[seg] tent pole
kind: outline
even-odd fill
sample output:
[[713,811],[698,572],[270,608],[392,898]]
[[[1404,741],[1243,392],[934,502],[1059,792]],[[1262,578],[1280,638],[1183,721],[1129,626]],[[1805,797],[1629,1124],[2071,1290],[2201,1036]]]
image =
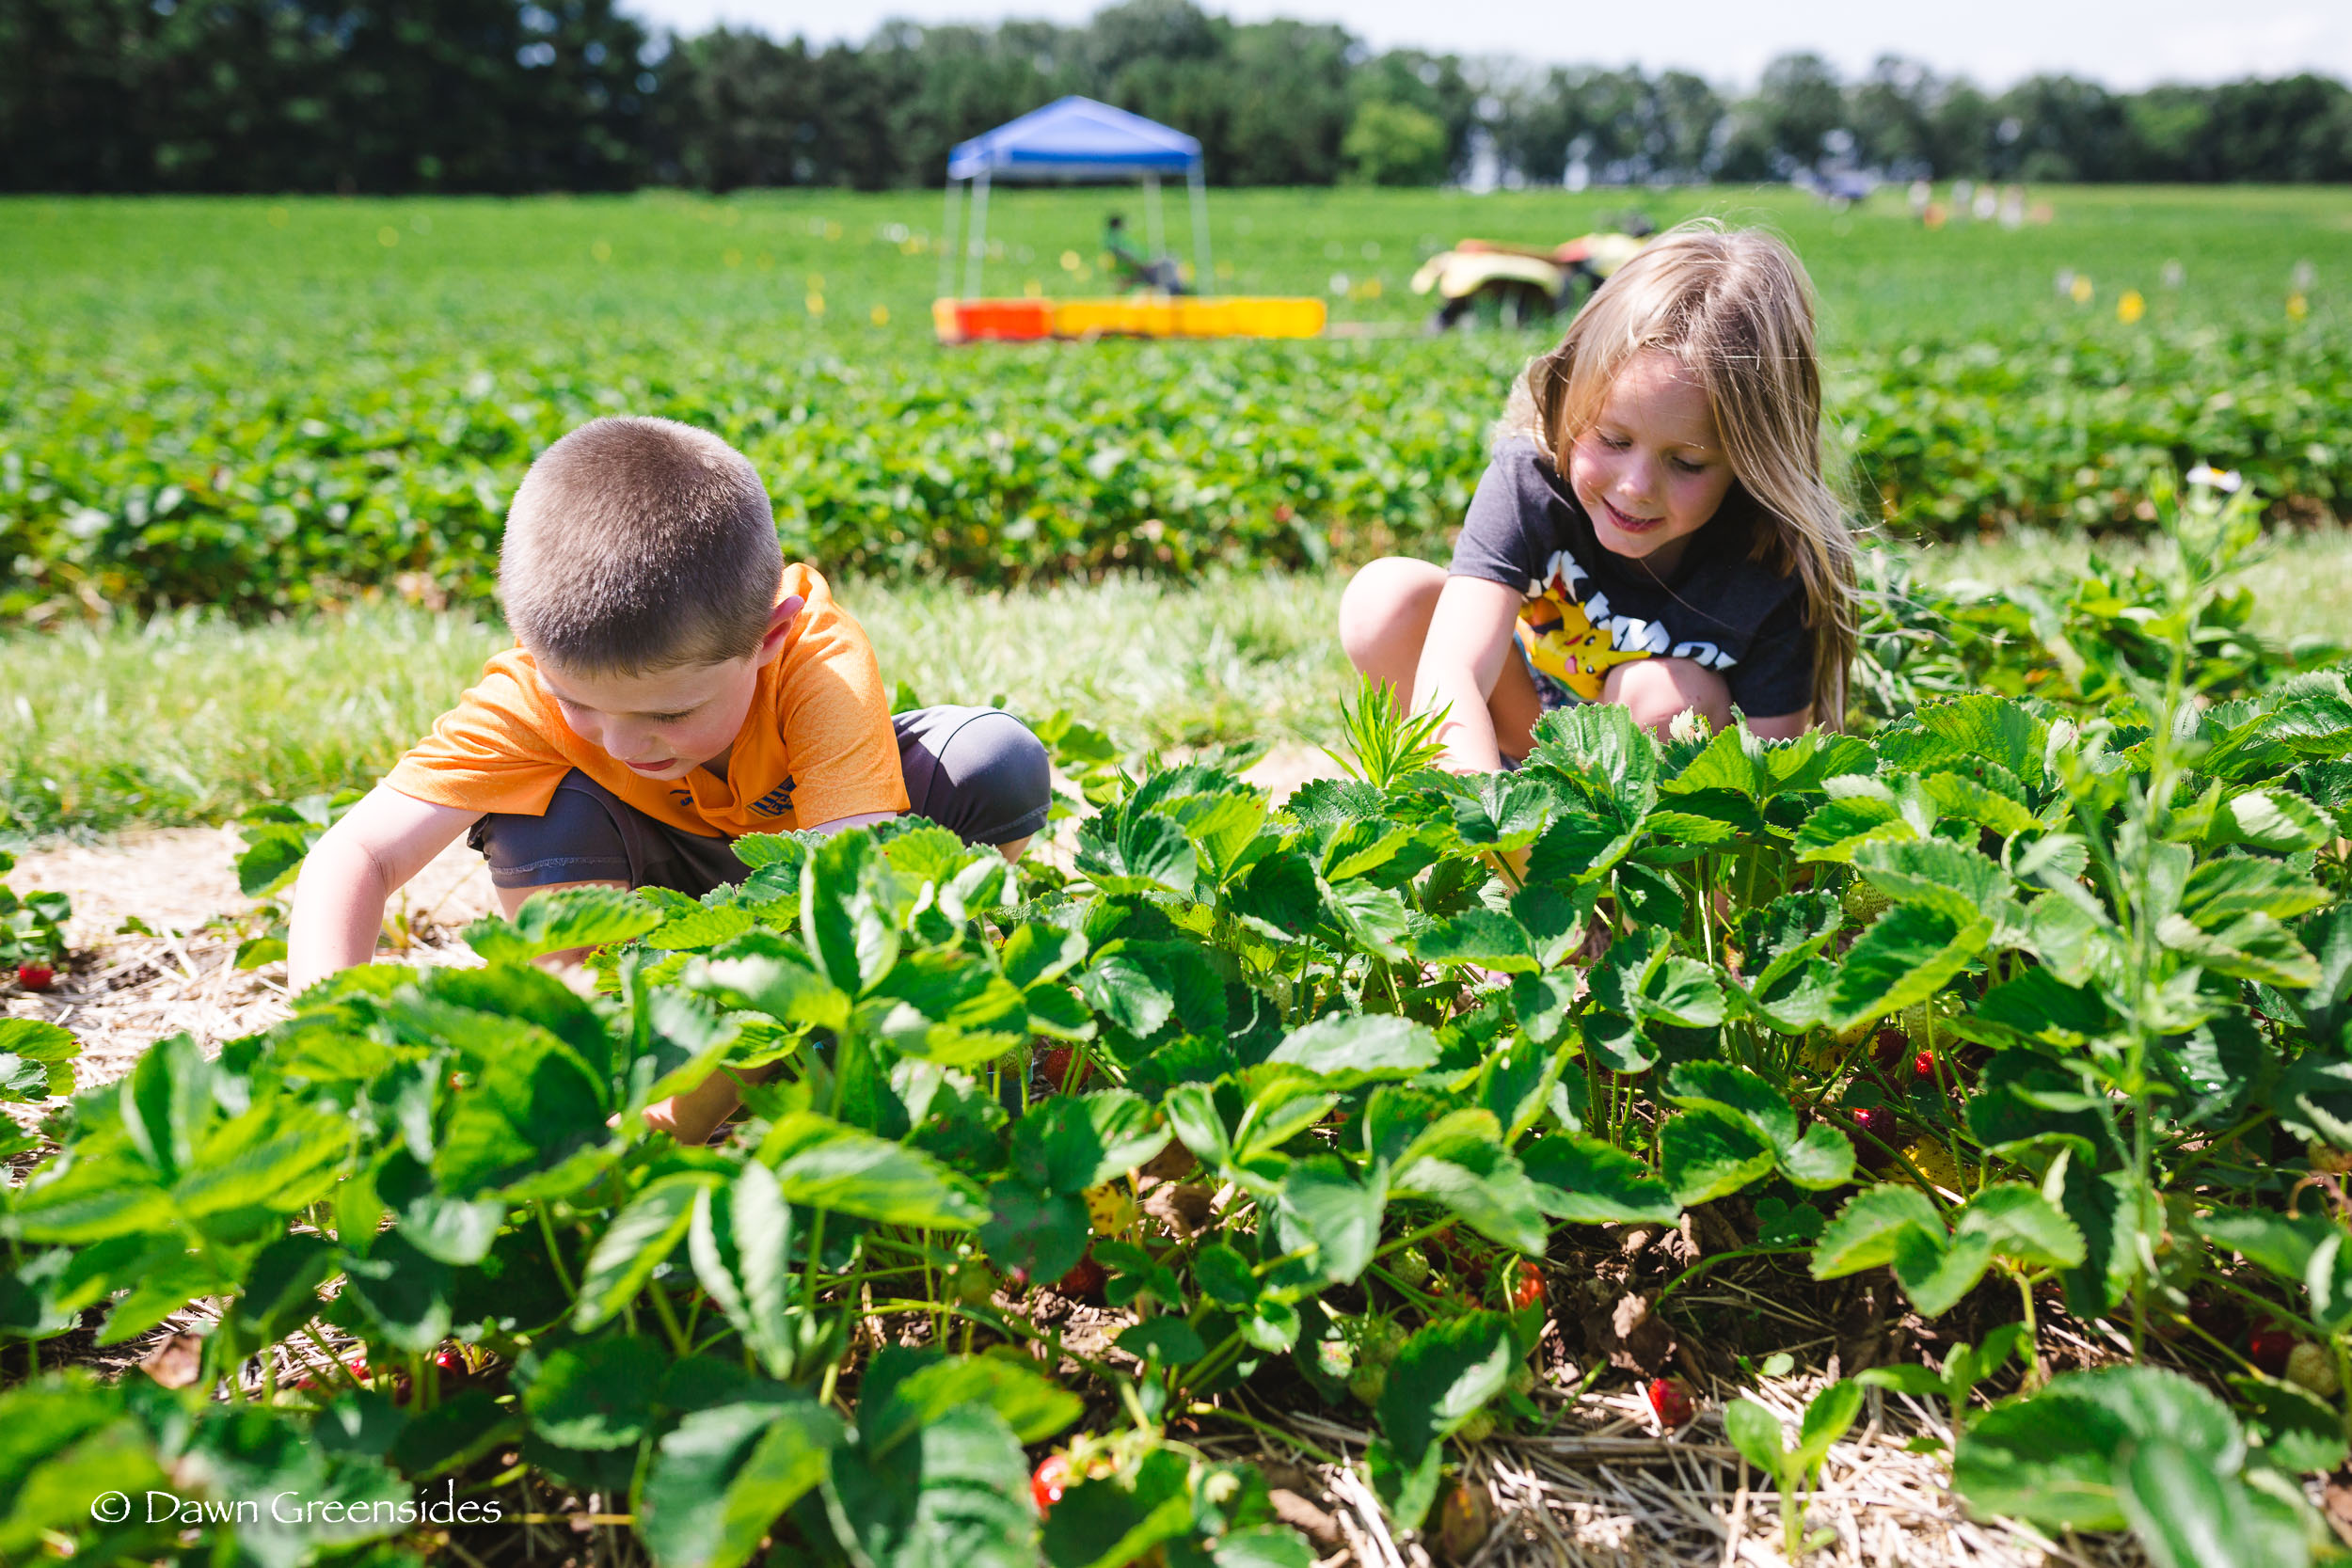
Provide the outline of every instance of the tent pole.
[[1165,250],[1163,214],[1159,182],[1156,174],[1146,172],[1142,177],[1145,189],[1147,230],[1147,261],[1156,262]]
[[1204,298],[1216,291],[1207,213],[1203,166],[1197,163],[1188,172],[1192,227],[1197,259],[1197,278],[1194,293]]
[[958,181],[951,175],[946,180],[945,189],[945,214],[939,244],[941,258],[938,297],[946,298],[951,296],[954,289],[954,261],[957,245],[960,208]]
[[987,213],[990,186],[990,172],[984,168],[974,182],[970,238],[967,252],[963,297],[978,298],[982,264],[985,253]]

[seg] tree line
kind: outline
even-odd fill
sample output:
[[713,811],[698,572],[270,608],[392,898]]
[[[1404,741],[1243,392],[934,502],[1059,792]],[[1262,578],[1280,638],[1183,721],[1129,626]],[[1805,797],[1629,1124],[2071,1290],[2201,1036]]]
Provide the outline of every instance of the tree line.
[[1182,0],[1125,0],[1076,26],[1013,21],[992,26],[887,24],[863,42],[822,45],[723,27],[690,36],[660,33],[601,0],[0,0],[0,188],[23,191],[519,191],[818,184],[874,188],[938,184],[953,144],[1065,93],[1085,93],[1184,129],[1201,139],[1212,181],[1238,184],[1759,181],[1854,167],[1902,179],[2297,182],[2352,181],[2352,87],[2319,74],[2120,92],[2072,75],[2037,75],[1999,92],[1891,56],[1851,80],[1812,53],[1775,59],[1753,91],[1734,94],[1690,72],[1563,67],[1408,50],[1375,52],[1340,26],[1290,21],[1237,23]]

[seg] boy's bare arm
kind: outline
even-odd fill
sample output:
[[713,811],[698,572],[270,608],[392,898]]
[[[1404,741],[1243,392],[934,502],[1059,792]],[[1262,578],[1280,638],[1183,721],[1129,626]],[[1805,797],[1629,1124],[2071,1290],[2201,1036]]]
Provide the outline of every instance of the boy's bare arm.
[[424,802],[379,784],[328,831],[308,855],[295,887],[289,942],[288,975],[291,989],[297,993],[332,973],[373,960],[387,900],[477,818],[479,813]]

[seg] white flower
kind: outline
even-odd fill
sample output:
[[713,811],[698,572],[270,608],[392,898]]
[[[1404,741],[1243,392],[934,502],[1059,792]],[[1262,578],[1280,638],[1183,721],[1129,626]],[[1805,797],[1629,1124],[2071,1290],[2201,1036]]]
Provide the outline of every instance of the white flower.
[[1671,740],[1685,743],[1708,739],[1712,733],[1708,720],[1695,708],[1689,708],[1675,716],[1670,723],[1669,732]]
[[2237,470],[2218,470],[2206,464],[2201,463],[2186,473],[2185,478],[2189,484],[2207,486],[2228,493],[2235,493],[2241,486],[2242,477]]

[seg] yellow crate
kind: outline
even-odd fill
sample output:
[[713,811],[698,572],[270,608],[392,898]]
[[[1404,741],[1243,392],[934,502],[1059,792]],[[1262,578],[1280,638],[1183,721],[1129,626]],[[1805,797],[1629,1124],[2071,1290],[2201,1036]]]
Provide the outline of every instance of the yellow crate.
[[1320,335],[1327,325],[1327,304],[1317,297],[1239,297],[1216,302],[1229,312],[1221,336],[1277,338],[1307,338]]
[[1137,296],[1120,298],[1058,301],[1054,308],[1054,334],[1070,338],[1113,335],[1154,337],[1312,337],[1322,332],[1327,315],[1323,301],[1314,298],[1250,297],[1209,298]]

